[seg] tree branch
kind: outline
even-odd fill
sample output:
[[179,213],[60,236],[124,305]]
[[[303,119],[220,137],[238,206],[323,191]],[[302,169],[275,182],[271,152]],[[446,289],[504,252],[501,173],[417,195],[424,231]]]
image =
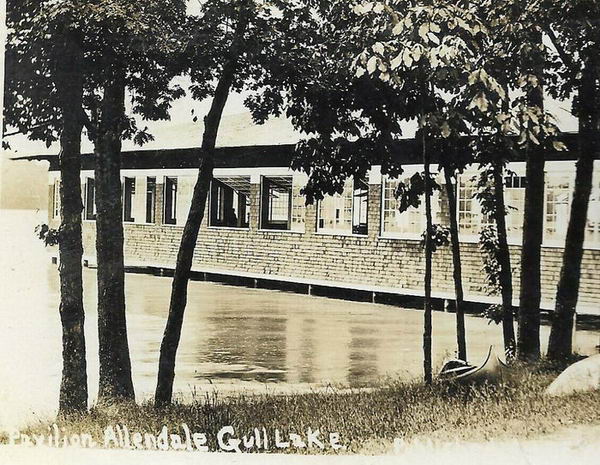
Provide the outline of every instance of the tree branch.
[[27,128],[22,130],[16,130],[12,132],[6,133],[3,134],[3,137],[7,137],[16,135],[21,134],[25,134],[33,130],[44,127],[48,126],[53,123],[57,123],[57,120],[51,119],[53,120],[47,120],[41,123]]
[[92,141],[95,140],[97,133],[97,127],[93,123],[85,111],[85,110],[82,109],[82,119],[83,125],[86,129],[89,137]]
[[549,25],[548,27],[544,28],[545,31],[548,35],[552,43],[559,55],[564,65],[573,70],[574,63],[564,49],[560,43],[555,33]]

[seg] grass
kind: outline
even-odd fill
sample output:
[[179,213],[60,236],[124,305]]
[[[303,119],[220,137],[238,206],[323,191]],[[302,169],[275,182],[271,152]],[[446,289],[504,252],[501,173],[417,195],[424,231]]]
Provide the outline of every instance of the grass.
[[[252,433],[254,427],[264,427],[272,438],[276,428],[283,432],[305,433],[308,428],[318,428],[323,432],[338,432],[347,452],[364,452],[367,444],[371,450],[383,451],[390,446],[394,438],[402,438],[409,441],[426,437],[434,441],[483,440],[515,437],[526,438],[552,432],[568,424],[600,424],[600,392],[581,393],[566,397],[547,397],[542,392],[556,375],[551,371],[540,369],[533,371],[516,368],[508,379],[497,385],[485,384],[466,386],[439,384],[428,386],[422,384],[390,381],[369,390],[333,390],[325,392],[290,395],[241,395],[231,398],[221,398],[216,394],[208,395],[189,404],[177,404],[164,409],[157,409],[148,403],[140,405],[132,404],[101,408],[95,407],[83,415],[57,419],[57,424],[67,433],[90,433],[101,444],[106,425],[124,424],[132,431],[156,433],[165,425],[172,432],[178,432],[182,423],[187,424],[192,432],[205,432],[211,450],[216,450],[216,433],[224,425],[232,425],[238,437]],[[49,423],[38,423],[23,431],[29,434],[48,434]],[[296,453],[307,451],[291,448],[279,451]],[[334,453],[331,448],[326,448],[322,453]]]

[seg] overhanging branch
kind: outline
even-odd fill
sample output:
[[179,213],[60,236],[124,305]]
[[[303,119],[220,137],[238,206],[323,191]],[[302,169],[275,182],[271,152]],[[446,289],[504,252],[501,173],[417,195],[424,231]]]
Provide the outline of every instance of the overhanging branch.
[[16,130],[12,132],[5,133],[4,132],[3,137],[8,137],[20,134],[25,134],[34,130],[37,129],[49,126],[49,125],[57,123],[57,120],[47,120],[45,121],[40,123],[36,125],[23,129]]
[[555,33],[550,26],[545,28],[545,31],[548,35],[552,43],[556,50],[564,65],[573,70],[574,63],[566,52]]

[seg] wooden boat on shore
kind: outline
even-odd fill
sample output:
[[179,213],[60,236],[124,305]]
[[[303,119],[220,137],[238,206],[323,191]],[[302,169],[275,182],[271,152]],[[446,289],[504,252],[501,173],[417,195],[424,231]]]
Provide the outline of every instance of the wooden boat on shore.
[[482,363],[478,365],[471,365],[464,361],[457,359],[447,361],[443,366],[438,376],[440,380],[446,381],[469,382],[479,380],[493,380],[502,376],[502,370],[508,366],[498,358],[494,352],[493,346],[490,346],[486,357]]

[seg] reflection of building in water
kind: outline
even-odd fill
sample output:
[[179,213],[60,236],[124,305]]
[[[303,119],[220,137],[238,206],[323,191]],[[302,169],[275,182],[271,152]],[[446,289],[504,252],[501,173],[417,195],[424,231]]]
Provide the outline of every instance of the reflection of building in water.
[[263,382],[278,381],[286,381],[286,371],[285,360],[287,347],[286,336],[286,317],[280,316],[278,309],[270,307],[272,314],[267,313],[238,316],[237,311],[244,313],[244,307],[223,309],[216,305],[208,317],[201,319],[197,327],[198,331],[194,356],[194,365],[198,367],[198,375],[204,378],[255,380]]
[[314,332],[317,326],[315,319],[306,316],[293,311],[288,313],[288,323],[286,327],[286,366],[287,374],[286,381],[291,384],[304,383],[311,383],[315,382],[314,373],[315,349],[314,342]]
[[[379,166],[373,167],[364,179],[349,179],[340,194],[326,197],[315,205],[307,206],[301,192],[307,177],[288,168],[293,149],[290,145],[217,148],[214,176],[207,205],[208,209],[198,240],[193,266],[195,271],[295,283],[422,297],[423,255],[419,242],[426,223],[422,204],[400,214],[395,194],[399,182],[422,170],[414,140],[399,142],[398,155],[405,169],[398,180],[382,174]],[[125,243],[125,261],[128,266],[173,268],[182,231],[188,213],[196,172],[196,151],[191,149],[125,152],[122,164]],[[574,180],[576,154],[571,152],[550,153],[546,171],[542,273],[543,308],[553,308]],[[448,224],[450,214],[458,218],[462,246],[465,295],[467,301],[490,302],[498,298],[487,296],[486,279],[477,242],[480,230],[490,223],[474,196],[477,167],[471,167],[459,176],[457,211],[449,212],[443,188],[436,192],[433,201],[434,222]],[[587,228],[578,311],[598,313],[600,298],[597,276],[600,272],[600,225],[598,209],[600,194],[600,167],[596,161],[594,185]],[[525,166],[523,162],[510,163],[505,181],[508,210],[507,224],[514,264],[519,261],[523,216]],[[86,259],[94,262],[95,244],[93,158],[86,155],[83,159],[82,183],[84,196],[84,238]],[[434,255],[433,297],[453,299],[452,263],[450,251],[444,248]],[[58,225],[57,169],[56,159],[52,157],[50,177],[50,225]],[[518,296],[519,276],[515,265],[514,295]],[[565,141],[573,147],[575,139],[567,135]]]
[[[313,334],[313,338],[315,350],[314,366],[314,376],[316,382],[329,382],[333,379],[335,379],[340,367],[347,367],[349,362],[349,351],[350,341],[349,332],[351,323],[348,319],[340,318],[339,313],[336,317],[330,316],[321,317],[320,315],[316,317],[317,321]],[[315,306],[319,306],[318,302],[315,302]]]
[[369,324],[351,326],[350,333],[351,335],[349,361],[349,373],[348,377],[350,384],[357,385],[363,380],[376,378],[379,375],[377,365],[380,333]]

